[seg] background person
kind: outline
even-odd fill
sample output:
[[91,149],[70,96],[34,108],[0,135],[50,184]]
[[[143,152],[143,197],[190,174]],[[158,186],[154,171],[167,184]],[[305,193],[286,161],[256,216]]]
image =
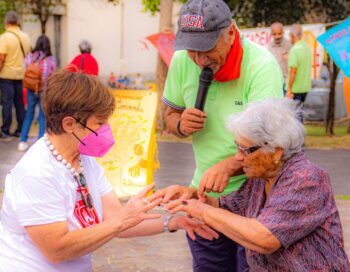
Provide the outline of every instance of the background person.
[[74,73],[62,70],[50,76],[43,100],[43,107],[46,117],[47,134],[31,147],[6,177],[5,189],[1,213],[0,232],[0,257],[1,269],[7,271],[92,271],[91,252],[116,237],[131,237],[156,234],[168,230],[186,229],[194,239],[194,232],[210,239],[218,235],[202,224],[182,216],[159,218],[160,214],[146,214],[149,210],[160,203],[160,198],[146,204],[143,199],[153,186],[149,186],[138,195],[122,207],[106,177],[103,169],[93,157],[102,157],[114,143],[112,132],[107,122],[115,107],[115,99],[109,90],[95,77],[78,72]]
[[[30,50],[30,40],[28,35],[19,28],[19,19],[17,13],[14,11],[8,11],[5,17],[5,26],[6,30],[0,37],[0,87],[1,95],[2,117],[2,123],[0,135],[0,139],[5,140],[10,140],[11,136],[20,137],[22,126],[25,116],[25,110],[23,102],[22,85],[22,81],[24,73],[24,60],[25,56]],[[11,134],[10,130],[12,122],[12,109],[13,105],[15,106],[17,123],[17,129]]]
[[[232,136],[226,131],[225,119],[233,113],[242,111],[248,103],[264,99],[271,96],[282,97],[283,81],[281,70],[275,58],[265,49],[241,37],[237,27],[232,19],[232,12],[223,0],[190,0],[181,8],[174,48],[176,51],[172,59],[168,73],[165,87],[163,101],[167,106],[165,117],[168,130],[178,136],[183,137],[193,135],[193,147],[196,165],[196,169],[191,184],[195,188],[199,188],[199,192],[213,192],[209,195],[216,197],[230,193],[238,189],[245,180],[240,162],[235,159],[237,148],[232,140]],[[239,272],[246,269],[244,249],[239,248],[239,259],[236,263],[236,243],[222,235],[219,239],[212,242],[199,238],[194,242],[188,239],[193,258],[193,271],[236,271],[236,265]],[[199,82],[199,76],[203,67],[208,67],[214,71],[214,80],[209,89],[204,112],[194,108]],[[173,191],[174,196],[179,192]]]
[[74,65],[85,74],[89,74],[98,76],[99,72],[99,66],[97,61],[93,55],[91,54],[92,48],[92,46],[90,42],[86,40],[82,40],[79,45],[79,49],[81,54],[77,55],[71,62],[70,64]]
[[291,26],[290,33],[291,39],[293,46],[290,50],[288,56],[288,66],[289,70],[288,81],[288,87],[286,96],[298,101],[303,104],[307,95],[311,88],[311,79],[312,57],[312,51],[310,47],[302,37],[302,26],[299,24],[294,24]]
[[110,74],[108,80],[108,86],[113,89],[117,88],[116,87],[116,84],[117,78],[115,74],[113,73],[115,72],[110,72]]
[[[190,216],[200,220],[246,248],[248,265],[251,271],[350,271],[350,265],[344,249],[344,243],[341,223],[333,194],[329,175],[317,165],[307,159],[302,147],[306,130],[298,119],[299,113],[296,103],[288,99],[272,99],[249,105],[245,111],[234,116],[228,123],[229,131],[234,134],[239,151],[236,155],[236,159],[242,163],[243,169],[248,179],[239,190],[228,195],[216,199],[208,196],[201,199],[204,203],[199,200],[178,201],[168,205],[169,209],[180,203],[186,204],[174,208],[172,212],[185,211]],[[191,190],[194,195],[196,190],[184,187],[183,190]]]
[[285,83],[286,85],[288,74],[288,68],[287,64],[288,58],[288,53],[292,45],[290,41],[284,37],[284,31],[283,24],[279,22],[276,22],[271,25],[271,34],[272,38],[268,45],[268,50],[274,55],[278,62],[281,68],[283,74],[284,84],[283,89],[284,93],[286,92]]
[[27,142],[30,129],[34,117],[37,104],[39,109],[38,118],[38,123],[39,127],[38,138],[39,139],[44,135],[45,131],[45,117],[44,113],[42,109],[41,101],[42,91],[45,91],[47,84],[47,79],[57,68],[56,58],[52,54],[51,49],[50,42],[47,36],[41,35],[37,40],[36,45],[32,52],[26,56],[25,61],[25,67],[27,67],[34,62],[39,62],[41,73],[43,87],[38,94],[33,91],[35,90],[27,90],[27,109],[22,129],[20,141],[18,145],[18,151],[26,151],[29,147]]

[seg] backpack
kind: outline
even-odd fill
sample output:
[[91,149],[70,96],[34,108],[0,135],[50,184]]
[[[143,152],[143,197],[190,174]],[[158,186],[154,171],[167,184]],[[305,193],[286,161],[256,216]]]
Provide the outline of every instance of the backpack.
[[27,88],[29,90],[34,91],[35,94],[37,94],[41,91],[43,86],[41,69],[40,68],[40,61],[34,61],[33,63],[29,64],[25,72],[23,80],[23,87]]

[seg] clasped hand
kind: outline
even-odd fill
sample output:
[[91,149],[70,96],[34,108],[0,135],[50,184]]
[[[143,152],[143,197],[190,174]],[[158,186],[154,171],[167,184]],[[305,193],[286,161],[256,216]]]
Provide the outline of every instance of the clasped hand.
[[197,109],[193,108],[189,108],[185,110],[184,110],[181,115],[181,121],[179,129],[181,133],[187,136],[188,136],[203,129],[206,119],[206,114],[203,112]]
[[[162,203],[166,204],[166,208],[168,212],[175,214],[179,211],[183,211],[187,213],[190,217],[187,217],[176,215],[176,218],[173,219],[177,225],[175,229],[185,229],[192,240],[196,239],[194,233],[206,239],[211,240],[216,239],[220,236],[216,232],[207,226],[203,223],[201,213],[200,211],[196,212],[197,208],[202,206],[193,207],[193,211],[183,209],[184,206],[187,205],[187,201],[192,201],[191,198],[196,197],[196,189],[194,188],[177,185],[173,185],[168,187],[158,190],[151,196],[146,199],[149,201],[154,201],[157,199],[162,199]],[[205,201],[205,197],[203,197],[201,201]],[[201,203],[204,205],[208,206],[207,204]]]

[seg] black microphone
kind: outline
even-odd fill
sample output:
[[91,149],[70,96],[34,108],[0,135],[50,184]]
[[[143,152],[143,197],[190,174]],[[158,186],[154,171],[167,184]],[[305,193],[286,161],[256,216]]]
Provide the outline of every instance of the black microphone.
[[207,95],[210,84],[211,85],[213,78],[213,72],[210,68],[206,67],[202,70],[202,71],[200,75],[199,82],[199,86],[196,100],[195,104],[195,108],[200,110],[203,111]]

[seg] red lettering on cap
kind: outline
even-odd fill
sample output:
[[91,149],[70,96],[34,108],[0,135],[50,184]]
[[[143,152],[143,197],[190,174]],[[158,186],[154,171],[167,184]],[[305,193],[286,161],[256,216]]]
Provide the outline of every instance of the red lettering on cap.
[[180,25],[182,28],[186,27],[187,21],[187,19],[188,15],[184,15],[182,16],[181,17],[181,21]]
[[190,15],[189,17],[188,15],[188,19],[187,26],[190,27],[195,27],[195,26],[197,19],[197,15]]
[[203,22],[203,17],[202,16],[198,16],[196,26],[195,24],[195,28],[197,28],[204,29],[203,24],[202,20]]
[[183,28],[187,27],[189,28],[193,28],[204,29],[203,24],[203,17],[199,15],[183,15],[181,16],[180,27]]

